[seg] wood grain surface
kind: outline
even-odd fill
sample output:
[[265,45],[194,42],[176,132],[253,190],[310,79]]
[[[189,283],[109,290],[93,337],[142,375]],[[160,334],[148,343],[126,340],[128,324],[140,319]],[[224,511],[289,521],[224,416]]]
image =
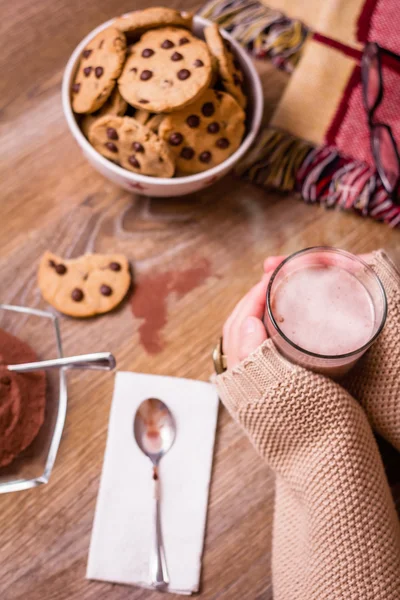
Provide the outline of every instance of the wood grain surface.
[[[195,196],[169,200],[149,199],[132,195],[110,184],[86,162],[68,130],[61,110],[60,87],[64,65],[75,46],[94,26],[129,9],[147,6],[147,2],[58,0],[1,0],[0,62],[1,170],[0,262],[2,302],[45,307],[35,283],[36,270],[40,256],[46,248],[69,258],[88,251],[126,253],[133,266],[136,286],[132,297],[115,313],[84,322],[61,317],[65,354],[104,350],[115,352],[119,369],[207,380],[212,370],[210,353],[228,314],[239,299],[261,276],[263,259],[269,254],[286,253],[311,245],[326,244],[361,253],[383,246],[400,260],[399,232],[358,217],[304,205],[299,199],[272,194],[229,177]],[[89,541],[105,445],[113,382],[112,375],[80,372],[68,374],[69,405],[65,430],[50,483],[34,490],[0,496],[0,599],[5,600],[152,600],[159,594],[136,588],[86,581],[85,573]],[[274,482],[271,474],[222,406],[220,410],[208,519],[200,598],[204,600],[271,600],[270,551]],[[258,66],[262,72],[268,112],[272,112],[284,87],[287,77],[264,64]],[[165,3],[189,10],[199,6],[192,0]]]

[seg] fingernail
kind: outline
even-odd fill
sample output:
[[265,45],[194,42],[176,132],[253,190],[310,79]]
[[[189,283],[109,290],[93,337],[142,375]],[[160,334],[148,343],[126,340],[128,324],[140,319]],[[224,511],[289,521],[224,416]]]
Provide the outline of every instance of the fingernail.
[[255,319],[254,317],[247,317],[244,322],[243,325],[243,332],[245,335],[249,335],[253,334],[256,330],[256,326]]

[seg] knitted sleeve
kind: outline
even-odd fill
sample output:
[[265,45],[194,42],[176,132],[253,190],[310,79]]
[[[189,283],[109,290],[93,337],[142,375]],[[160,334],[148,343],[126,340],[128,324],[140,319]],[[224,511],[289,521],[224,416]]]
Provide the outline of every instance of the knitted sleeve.
[[270,339],[238,366],[215,378],[220,397],[232,415],[244,429],[257,450],[276,473],[276,505],[274,518],[272,571],[275,600],[398,600],[400,587],[400,536],[399,525],[377,447],[365,415],[359,404],[340,386],[327,378],[309,372],[288,362],[276,351]]
[[373,252],[370,263],[380,278],[385,288],[388,302],[388,312],[387,321],[384,329],[377,341],[348,374],[342,383],[349,391],[362,405],[373,428],[400,450],[400,301],[400,274],[388,256],[383,251]]

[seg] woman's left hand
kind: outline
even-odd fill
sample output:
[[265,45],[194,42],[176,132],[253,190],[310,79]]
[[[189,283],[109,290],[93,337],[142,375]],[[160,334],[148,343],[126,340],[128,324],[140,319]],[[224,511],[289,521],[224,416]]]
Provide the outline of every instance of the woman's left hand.
[[227,358],[227,363],[228,369],[233,368],[248,356],[252,352],[258,348],[268,337],[263,321],[266,299],[266,292],[269,280],[272,272],[281,261],[281,257],[273,257],[268,260],[268,265],[264,265],[265,272],[260,282],[256,285],[240,300],[227,320],[223,329],[223,351]]

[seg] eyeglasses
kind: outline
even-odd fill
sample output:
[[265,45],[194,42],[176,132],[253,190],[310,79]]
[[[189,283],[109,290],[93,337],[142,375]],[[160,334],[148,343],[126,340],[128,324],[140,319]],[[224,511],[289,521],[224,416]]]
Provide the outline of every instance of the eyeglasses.
[[400,160],[399,151],[391,127],[374,119],[375,112],[383,99],[384,91],[382,69],[382,53],[400,62],[400,56],[381,47],[376,43],[370,42],[365,47],[361,62],[361,71],[363,91],[363,99],[368,119],[368,123],[370,131],[371,147],[374,160],[379,176],[385,189],[396,204],[400,203],[397,190],[400,180]]

